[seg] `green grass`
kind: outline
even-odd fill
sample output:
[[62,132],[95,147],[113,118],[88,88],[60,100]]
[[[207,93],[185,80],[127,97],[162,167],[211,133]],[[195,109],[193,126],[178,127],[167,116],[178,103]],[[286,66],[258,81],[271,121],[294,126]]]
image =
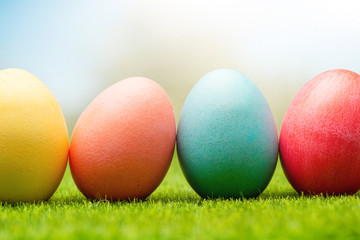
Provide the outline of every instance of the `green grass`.
[[203,239],[329,239],[355,239],[360,237],[360,200],[359,195],[334,197],[309,197],[296,194],[285,178],[279,164],[271,182],[265,192],[255,199],[239,200],[211,200],[199,198],[191,189],[183,176],[176,158],[175,158],[167,176],[161,185],[146,201],[120,202],[111,203],[106,201],[92,202],[85,199],[77,189],[72,180],[70,172],[66,172],[64,179],[55,195],[47,202],[35,204],[23,203],[11,205],[5,203],[1,204],[0,223],[0,239],[24,239],[28,238],[45,239],[60,239],[64,238],[87,239]]

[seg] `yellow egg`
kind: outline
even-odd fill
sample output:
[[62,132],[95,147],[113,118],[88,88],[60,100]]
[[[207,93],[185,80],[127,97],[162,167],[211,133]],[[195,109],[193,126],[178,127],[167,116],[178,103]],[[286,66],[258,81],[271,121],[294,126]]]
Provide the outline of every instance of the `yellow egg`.
[[31,74],[21,69],[5,69],[0,72],[0,201],[17,202],[39,201],[49,199],[56,190],[60,183],[67,165],[69,142],[65,120],[60,107],[55,98],[47,87],[37,78]]

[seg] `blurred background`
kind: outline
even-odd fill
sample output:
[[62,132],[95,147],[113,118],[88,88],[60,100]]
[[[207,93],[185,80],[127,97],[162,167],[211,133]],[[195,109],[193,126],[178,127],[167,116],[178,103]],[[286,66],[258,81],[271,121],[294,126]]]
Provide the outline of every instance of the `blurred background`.
[[177,120],[187,95],[196,82],[208,72],[217,68],[231,68],[241,71],[250,77],[264,94],[272,110],[279,130],[284,113],[288,105],[297,92],[308,80],[324,71],[336,68],[344,68],[360,73],[360,28],[359,1],[305,0],[301,1],[271,0],[236,1],[218,0],[161,0],[157,1],[121,0],[115,1],[71,0],[8,1],[0,0],[0,69],[17,67],[27,70],[42,80],[57,98],[66,118],[70,134],[77,119],[86,106],[104,89],[117,81],[133,76],[142,76],[150,78],[159,83],[168,93],[172,101]]

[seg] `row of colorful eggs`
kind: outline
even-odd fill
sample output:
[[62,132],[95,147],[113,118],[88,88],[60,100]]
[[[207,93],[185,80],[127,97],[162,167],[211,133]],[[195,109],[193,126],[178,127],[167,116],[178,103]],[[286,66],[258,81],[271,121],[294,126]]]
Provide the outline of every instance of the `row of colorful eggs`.
[[184,104],[176,131],[175,117],[170,100],[164,90],[152,80],[139,77],[122,80],[106,89],[90,103],[78,119],[71,138],[70,146],[63,114],[55,98],[42,82],[28,72],[18,69],[5,69],[0,72],[0,200],[10,202],[47,200],[53,195],[61,181],[69,158],[71,172],[78,189],[89,199],[124,200],[147,197],[159,186],[169,168],[176,143],[178,156],[183,173],[191,186],[201,197],[216,197],[233,198],[257,196],[266,188],[275,170],[279,152],[285,175],[296,191],[308,194],[354,194],[360,189],[360,112],[360,75],[347,70],[333,70],[325,72],[312,79],[300,90],[291,103],[284,117],[278,142],[277,129],[268,103],[254,83],[242,73],[229,69],[219,69],[206,74],[192,89]]

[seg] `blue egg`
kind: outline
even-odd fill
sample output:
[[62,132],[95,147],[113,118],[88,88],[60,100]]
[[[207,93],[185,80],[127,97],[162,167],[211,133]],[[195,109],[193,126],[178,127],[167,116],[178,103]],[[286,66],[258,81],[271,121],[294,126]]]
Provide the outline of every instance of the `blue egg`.
[[243,73],[229,69],[218,69],[207,74],[197,82],[189,94],[184,104],[179,121],[177,132],[177,152],[181,167],[187,180],[194,190],[202,197],[216,197],[233,198],[258,196],[266,187],[270,181],[276,166],[278,155],[278,139],[276,125],[268,103],[256,85]]

